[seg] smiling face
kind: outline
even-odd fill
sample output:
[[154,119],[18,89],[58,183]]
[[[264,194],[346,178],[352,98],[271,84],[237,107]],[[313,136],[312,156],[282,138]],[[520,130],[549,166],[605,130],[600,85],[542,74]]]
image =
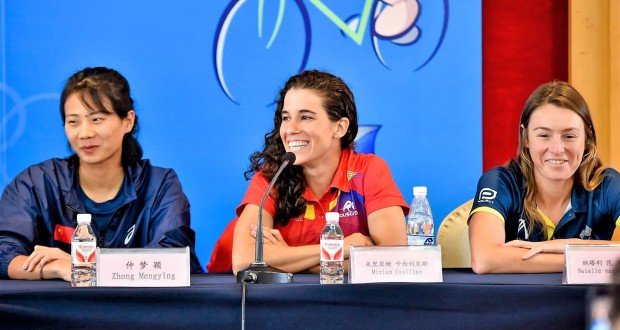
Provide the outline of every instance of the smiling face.
[[133,126],[135,114],[133,110],[129,112],[127,118],[122,119],[110,109],[109,102],[104,102],[110,113],[91,110],[84,105],[80,97],[77,93],[72,93],[67,99],[64,105],[65,121],[64,125],[66,135],[72,148],[79,157],[81,165],[90,165],[121,166],[122,144],[123,138],[126,133],[130,132]]
[[581,164],[585,149],[585,143],[586,135],[583,121],[579,115],[571,110],[547,103],[540,106],[531,115],[527,128],[521,128],[527,130],[527,140],[525,145],[528,149],[534,166],[534,176],[539,185],[547,182],[572,180],[575,173]]
[[349,120],[345,117],[334,122],[330,119],[323,105],[323,98],[316,92],[309,89],[294,89],[289,89],[284,98],[282,113],[282,120],[279,132],[286,151],[294,152],[296,156],[295,165],[310,167],[332,162],[340,158],[341,148],[341,139],[347,131]]

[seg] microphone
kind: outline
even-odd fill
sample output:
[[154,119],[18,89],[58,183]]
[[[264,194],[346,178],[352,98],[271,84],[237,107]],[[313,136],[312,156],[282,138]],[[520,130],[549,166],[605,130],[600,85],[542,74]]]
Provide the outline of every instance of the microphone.
[[282,172],[289,164],[294,164],[296,157],[293,152],[288,152],[283,155],[281,165],[273,177],[260,203],[258,213],[258,219],[255,246],[255,261],[247,268],[237,273],[237,283],[261,284],[293,283],[293,274],[285,272],[276,268],[268,266],[263,257],[263,237],[262,214],[264,204],[275,183]]

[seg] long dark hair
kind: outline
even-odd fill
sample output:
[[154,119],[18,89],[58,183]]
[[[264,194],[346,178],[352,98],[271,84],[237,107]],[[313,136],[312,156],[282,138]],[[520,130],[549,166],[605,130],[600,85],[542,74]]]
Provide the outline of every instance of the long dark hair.
[[[88,67],[73,74],[67,81],[61,95],[60,104],[60,109],[61,117],[64,124],[65,118],[64,106],[68,97],[74,93],[77,93],[83,105],[87,108],[94,112],[113,113],[103,103],[109,102],[112,108],[111,110],[122,119],[127,118],[129,111],[134,110],[134,101],[130,94],[130,88],[127,80],[118,72],[112,69],[104,67]],[[122,167],[133,165],[142,159],[143,153],[142,149],[136,138],[138,130],[138,117],[136,114],[132,130],[124,135],[122,145]]]
[[536,183],[534,177],[534,166],[527,144],[527,130],[531,116],[538,108],[546,104],[552,104],[562,108],[571,110],[580,116],[583,121],[585,130],[585,148],[581,163],[574,176],[574,182],[590,191],[596,188],[603,180],[605,167],[598,157],[596,135],[589,108],[585,100],[578,91],[569,84],[561,81],[556,81],[542,84],[530,95],[523,108],[520,120],[519,147],[517,153],[517,161],[525,177],[526,185],[524,204],[525,213],[531,221],[529,225],[529,231],[537,224],[546,231],[546,226],[538,214],[535,200],[536,196]]
[[[331,121],[337,121],[343,118],[349,118],[349,126],[347,131],[341,139],[341,145],[342,149],[354,147],[354,140],[358,130],[357,112],[354,100],[353,94],[343,80],[329,73],[315,70],[307,70],[289,78],[279,93],[274,119],[274,129],[265,135],[264,142],[264,150],[253,153],[250,157],[251,164],[244,176],[248,179],[260,170],[265,178],[271,180],[280,165],[285,149],[279,133],[282,120],[282,110],[286,93],[292,89],[309,89],[319,94],[323,100],[323,105]],[[274,186],[272,193],[277,201],[274,223],[286,225],[291,218],[298,216],[305,211],[306,203],[303,194],[305,187],[305,180],[300,166],[288,166]]]

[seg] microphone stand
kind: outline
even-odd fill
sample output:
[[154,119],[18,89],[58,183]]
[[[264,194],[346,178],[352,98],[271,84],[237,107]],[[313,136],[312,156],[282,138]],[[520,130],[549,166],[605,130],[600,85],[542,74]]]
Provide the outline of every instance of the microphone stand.
[[265,201],[280,174],[289,163],[294,163],[295,159],[295,155],[291,152],[287,152],[283,157],[284,161],[272,179],[262,199],[259,207],[258,220],[255,245],[255,261],[250,264],[250,266],[242,270],[237,273],[237,283],[258,284],[276,284],[293,283],[293,274],[267,265],[263,258],[263,238],[262,213]]

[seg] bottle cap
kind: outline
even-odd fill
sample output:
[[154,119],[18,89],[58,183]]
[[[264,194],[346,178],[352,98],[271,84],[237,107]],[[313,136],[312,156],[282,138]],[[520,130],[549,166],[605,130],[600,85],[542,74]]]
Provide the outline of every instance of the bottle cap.
[[339,213],[337,212],[326,212],[325,217],[327,222],[339,222]]
[[80,224],[90,224],[91,222],[91,214],[78,214],[77,217],[77,223]]
[[413,188],[413,192],[414,196],[427,196],[427,187],[425,186],[414,186]]

